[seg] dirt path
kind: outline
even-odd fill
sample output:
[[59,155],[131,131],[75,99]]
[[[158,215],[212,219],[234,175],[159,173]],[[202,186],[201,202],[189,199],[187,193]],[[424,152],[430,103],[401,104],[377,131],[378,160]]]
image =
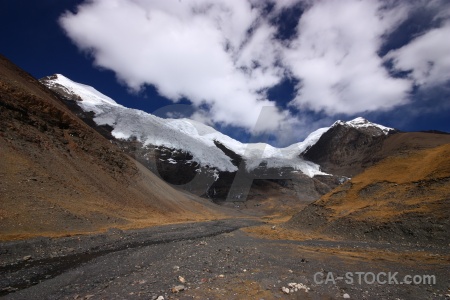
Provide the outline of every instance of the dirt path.
[[[366,259],[317,251],[318,248],[325,249],[356,248],[360,250],[376,249],[375,245],[364,243],[313,241],[277,241],[255,238],[238,229],[260,224],[257,220],[234,219],[208,222],[171,225],[124,232],[115,229],[103,234],[55,239],[42,238],[26,241],[4,243],[0,245],[1,257],[0,280],[2,292],[6,299],[155,299],[160,296],[171,299],[338,299],[347,294],[353,299],[444,299],[449,287],[449,261],[436,260],[424,263],[402,261],[397,262],[380,259]],[[436,276],[437,281],[435,285],[366,284],[348,284],[342,280],[319,284],[315,280],[325,280],[320,276],[313,277],[318,271],[325,275],[331,272],[336,276],[342,276],[347,272],[399,272],[398,280],[405,275],[428,274]],[[301,290],[286,295],[281,290],[282,286],[287,287],[289,283],[301,283],[310,288],[309,292]],[[175,294],[170,290],[177,285],[183,285],[185,290]],[[397,250],[415,252],[421,249],[412,247]]]

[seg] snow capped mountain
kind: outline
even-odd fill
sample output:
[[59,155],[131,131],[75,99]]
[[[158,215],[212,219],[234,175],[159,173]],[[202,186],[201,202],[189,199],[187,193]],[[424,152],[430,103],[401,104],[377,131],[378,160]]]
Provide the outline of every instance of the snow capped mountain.
[[[244,159],[247,171],[252,171],[263,163],[269,168],[277,168],[290,167],[303,173],[310,177],[327,174],[320,170],[320,166],[310,161],[305,160],[299,156],[314,145],[325,132],[338,125],[372,130],[374,135],[386,134],[392,129],[368,121],[362,118],[357,118],[349,122],[337,121],[330,127],[321,128],[313,132],[303,141],[284,148],[277,148],[264,143],[242,143],[217,131],[211,127],[196,121],[184,118],[180,119],[161,118],[142,111],[125,107],[119,104],[109,97],[99,92],[93,87],[75,82],[59,73],[41,80],[46,86],[69,99],[76,100],[78,105],[86,112],[95,112],[94,122],[98,125],[110,125],[113,129],[111,133],[115,138],[124,140],[134,137],[145,145],[161,146],[173,149],[180,149],[189,153],[193,156],[192,160],[204,167],[216,169],[220,171],[235,172],[239,168],[232,163],[232,159],[214,144],[218,142]],[[178,163],[172,160],[167,162],[173,164]]]
[[126,139],[134,137],[145,145],[163,146],[168,148],[181,149],[192,154],[193,160],[204,166],[216,168],[220,171],[234,172],[238,169],[232,162],[230,157],[217,147],[214,142],[218,141],[227,148],[242,157],[246,162],[246,167],[248,171],[255,169],[263,162],[267,163],[267,167],[291,167],[311,177],[320,174],[327,174],[320,171],[320,166],[299,157],[300,153],[315,143],[328,128],[321,128],[310,134],[303,142],[297,143],[285,148],[276,148],[264,143],[245,144],[231,138],[217,131],[213,128],[196,121],[184,118],[180,119],[161,118],[139,110],[127,108],[117,103],[112,99],[101,93],[92,87],[75,82],[60,74],[57,74],[42,80],[46,86],[63,94],[68,98],[76,99],[79,106],[86,112],[93,111],[95,115],[94,121],[99,125],[109,125],[113,127],[112,135],[119,139]]
[[358,117],[350,121],[345,122],[340,120],[336,121],[331,127],[334,127],[339,125],[351,127],[358,129],[367,129],[376,130],[372,133],[376,135],[379,134],[384,134],[386,135],[393,131],[395,131],[395,129],[383,126],[383,125],[378,124],[370,122],[362,117]]

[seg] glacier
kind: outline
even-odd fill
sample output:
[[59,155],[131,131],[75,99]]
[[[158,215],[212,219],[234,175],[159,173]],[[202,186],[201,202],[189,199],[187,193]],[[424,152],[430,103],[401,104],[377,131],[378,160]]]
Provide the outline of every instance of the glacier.
[[348,122],[337,121],[330,127],[320,128],[313,132],[303,141],[284,148],[277,148],[265,143],[242,143],[220,132],[209,126],[193,120],[185,118],[180,119],[162,118],[140,110],[125,107],[90,86],[75,82],[60,74],[56,74],[43,81],[47,87],[61,89],[66,93],[80,99],[77,103],[85,112],[95,112],[94,122],[98,125],[108,125],[113,128],[112,135],[118,139],[127,139],[134,137],[145,145],[163,146],[168,148],[179,149],[188,152],[193,156],[192,160],[204,167],[212,168],[221,171],[235,172],[239,169],[232,163],[231,159],[213,143],[217,141],[244,159],[248,171],[254,170],[264,162],[268,168],[290,167],[310,177],[327,174],[321,171],[319,165],[302,159],[299,155],[317,142],[324,133],[337,124],[346,124],[352,127],[377,125],[384,132],[388,132],[390,128],[371,123],[361,117]]

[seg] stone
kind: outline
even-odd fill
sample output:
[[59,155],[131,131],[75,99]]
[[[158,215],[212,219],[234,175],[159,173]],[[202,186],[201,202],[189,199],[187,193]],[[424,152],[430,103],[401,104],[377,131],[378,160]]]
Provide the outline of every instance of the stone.
[[350,299],[350,295],[346,293],[343,295],[344,300],[345,299]]
[[183,285],[176,285],[178,286],[174,286],[172,289],[172,293],[178,293],[185,290],[185,286]]

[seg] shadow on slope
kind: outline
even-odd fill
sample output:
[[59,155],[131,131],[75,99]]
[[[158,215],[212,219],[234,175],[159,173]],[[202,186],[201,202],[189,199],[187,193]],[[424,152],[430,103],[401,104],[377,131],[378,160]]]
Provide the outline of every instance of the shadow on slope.
[[31,76],[0,55],[0,240],[26,238],[39,235],[57,236],[61,235],[97,231],[112,227],[129,228],[176,222],[213,219],[224,216],[214,206],[201,199],[192,200],[175,190],[137,162],[124,154],[115,146],[80,120],[51,92]]

